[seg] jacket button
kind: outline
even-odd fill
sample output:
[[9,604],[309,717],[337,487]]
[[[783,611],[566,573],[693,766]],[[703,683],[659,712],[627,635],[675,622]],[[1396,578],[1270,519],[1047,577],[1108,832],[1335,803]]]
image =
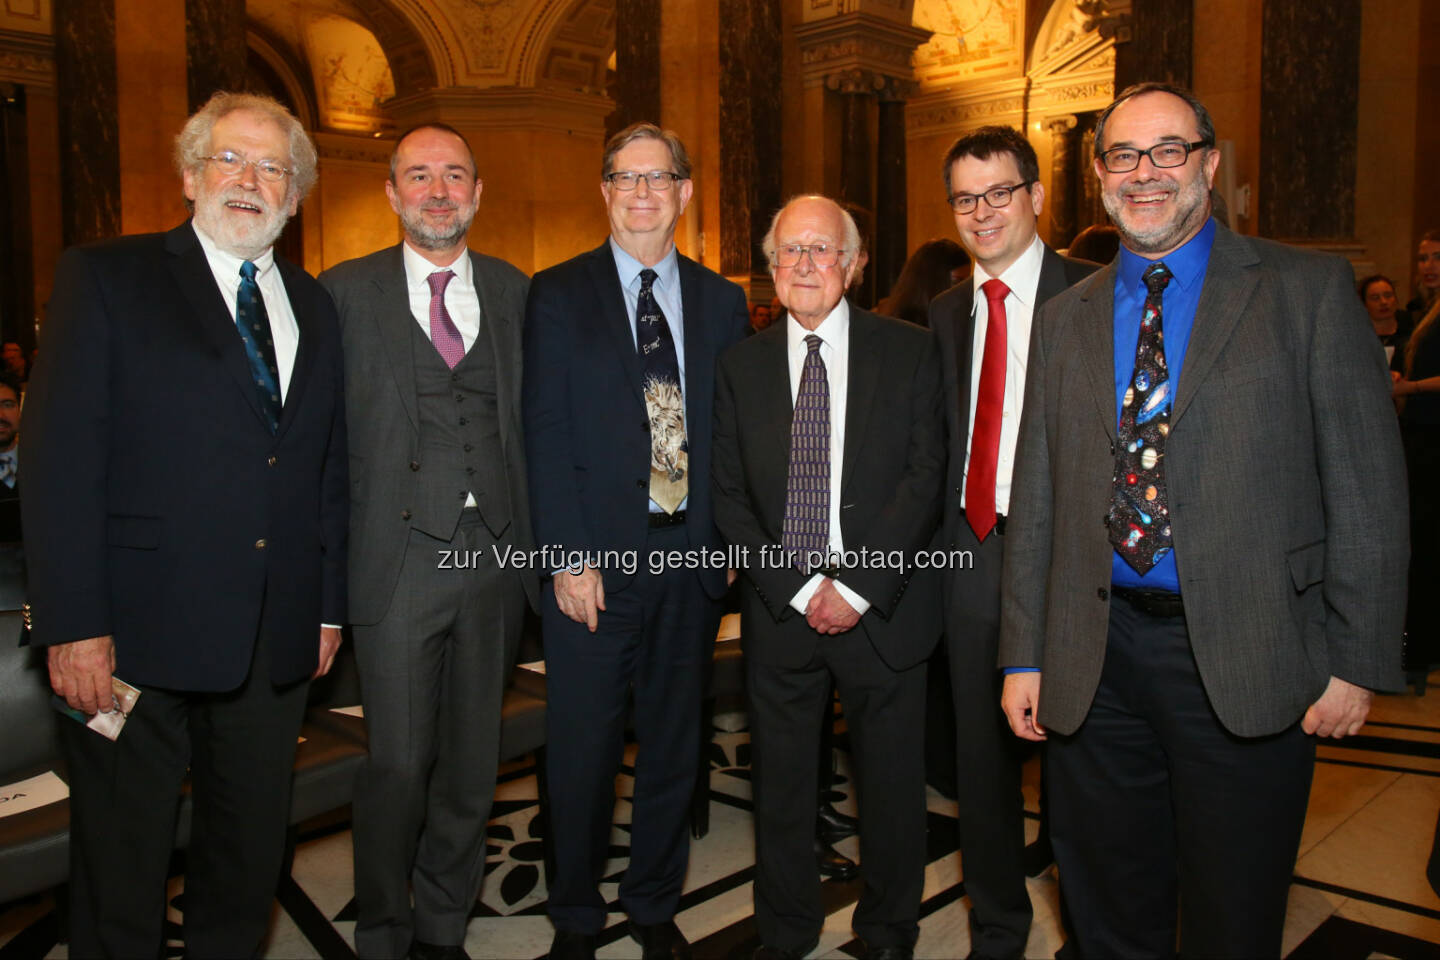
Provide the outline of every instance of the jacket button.
[[400,515],[402,520],[406,521],[410,520],[412,515],[409,509],[402,510]]
[[267,545],[267,541],[264,537],[256,541],[254,545],[256,550],[263,550]]
[[648,420],[642,420],[640,425],[642,430],[643,431],[648,433],[650,429],[650,425]]
[[1102,601],[1106,601],[1108,598],[1108,593],[1107,589],[1102,587],[1097,589],[1097,598]]
[[411,461],[409,464],[409,468],[413,471],[418,471],[420,468],[420,463],[417,461]]
[[637,479],[636,483],[637,487],[644,487],[648,486],[647,479]]
[[267,465],[272,467],[276,465],[278,459],[272,454],[267,460]]
[[468,453],[468,452],[472,452],[473,448],[472,444],[466,444],[463,446],[463,450]]

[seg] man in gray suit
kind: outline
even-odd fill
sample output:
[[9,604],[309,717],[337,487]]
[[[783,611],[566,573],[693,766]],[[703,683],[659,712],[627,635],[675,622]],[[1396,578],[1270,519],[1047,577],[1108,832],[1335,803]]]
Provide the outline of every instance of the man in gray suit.
[[1345,261],[1234,234],[1211,219],[1209,192],[1219,160],[1209,113],[1189,92],[1165,85],[1147,84],[1126,90],[1101,116],[1095,132],[1095,171],[1125,247],[1114,263],[1040,308],[1032,341],[1003,576],[1001,664],[1007,671],[1001,702],[1013,731],[1031,740],[1048,738],[1048,797],[1053,845],[1081,954],[1088,956],[1166,956],[1176,949],[1177,899],[1186,956],[1277,956],[1313,766],[1316,736],[1341,737],[1360,730],[1375,689],[1398,689],[1407,535],[1401,454],[1383,356],[1353,293],[1353,273]]
[[346,366],[347,412],[355,426],[351,456],[350,618],[354,627],[370,752],[353,800],[357,948],[361,957],[462,957],[466,922],[483,878],[485,828],[495,784],[502,696],[519,638],[526,601],[535,604],[538,584],[533,570],[508,558],[533,547],[520,425],[519,390],[521,327],[529,280],[509,263],[468,251],[466,238],[482,192],[472,151],[460,133],[439,123],[413,128],[397,142],[385,191],[404,228],[404,243],[340,265],[320,275],[340,313]]

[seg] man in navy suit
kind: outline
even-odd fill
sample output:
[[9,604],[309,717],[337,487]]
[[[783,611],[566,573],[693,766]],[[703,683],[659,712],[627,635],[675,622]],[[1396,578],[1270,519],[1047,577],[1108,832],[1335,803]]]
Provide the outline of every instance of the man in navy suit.
[[194,807],[185,886],[185,953],[197,957],[256,955],[264,938],[283,854],[293,760],[309,678],[325,673],[334,659],[346,603],[347,453],[338,326],[331,300],[311,277],[273,254],[272,244],[316,178],[316,152],[296,118],[269,98],[220,93],[191,118],[177,139],[176,160],[194,218],[167,233],[126,237],[71,249],[60,258],[42,358],[27,395],[25,526],[30,531],[28,619],[30,643],[46,647],[52,687],[72,707],[88,714],[112,709],[112,673],[143,691],[116,741],[77,724],[61,720],[71,793],[71,956],[158,956],[165,944],[166,883],[181,783],[189,769]]
[[605,863],[630,690],[638,750],[631,819],[630,856],[619,898],[646,957],[688,957],[689,946],[673,921],[687,864],[686,822],[699,751],[700,707],[727,580],[725,563],[687,570],[683,563],[651,568],[650,558],[672,552],[698,559],[721,548],[710,499],[712,397],[716,357],[745,334],[749,318],[742,289],[676,252],[674,228],[692,193],[689,156],[676,135],[644,122],[616,133],[604,150],[601,189],[613,231],[601,247],[535,275],[530,288],[524,346],[523,413],[535,542],[564,553],[541,599],[548,681],[547,754],[556,868],[549,890],[549,911],[556,929],[551,958],[592,957],[607,907],[598,889]]

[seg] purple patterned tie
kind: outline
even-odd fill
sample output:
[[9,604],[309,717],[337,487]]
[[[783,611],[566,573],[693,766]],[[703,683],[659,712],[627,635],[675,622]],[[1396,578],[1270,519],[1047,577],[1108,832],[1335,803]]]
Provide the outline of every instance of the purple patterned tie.
[[432,343],[449,368],[453,369],[464,357],[465,351],[463,340],[457,328],[449,315],[444,302],[444,294],[449,281],[455,276],[451,270],[433,272],[427,279],[431,290],[430,317],[430,330]]
[[1110,541],[1122,558],[1142,577],[1171,550],[1172,541],[1165,476],[1164,456],[1173,392],[1165,356],[1162,323],[1162,293],[1173,275],[1162,261],[1149,265],[1142,277],[1147,289],[1131,383],[1123,399],[1118,427],[1111,505],[1107,520]]
[[801,573],[808,573],[813,566],[823,565],[823,561],[812,563],[827,552],[829,545],[830,491],[830,401],[826,369],[819,351],[822,341],[817,335],[806,335],[807,350],[798,393],[793,412],[783,533],[783,547]]

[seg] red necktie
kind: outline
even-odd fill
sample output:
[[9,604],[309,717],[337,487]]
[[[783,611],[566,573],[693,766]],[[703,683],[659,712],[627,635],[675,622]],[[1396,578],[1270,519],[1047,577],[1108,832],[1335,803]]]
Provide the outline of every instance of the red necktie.
[[981,372],[976,399],[975,418],[971,438],[971,450],[965,485],[966,517],[978,540],[982,542],[995,526],[996,518],[995,490],[1004,398],[1007,352],[1007,327],[1004,301],[1010,290],[1001,280],[991,278],[981,288],[987,299],[988,318]]

